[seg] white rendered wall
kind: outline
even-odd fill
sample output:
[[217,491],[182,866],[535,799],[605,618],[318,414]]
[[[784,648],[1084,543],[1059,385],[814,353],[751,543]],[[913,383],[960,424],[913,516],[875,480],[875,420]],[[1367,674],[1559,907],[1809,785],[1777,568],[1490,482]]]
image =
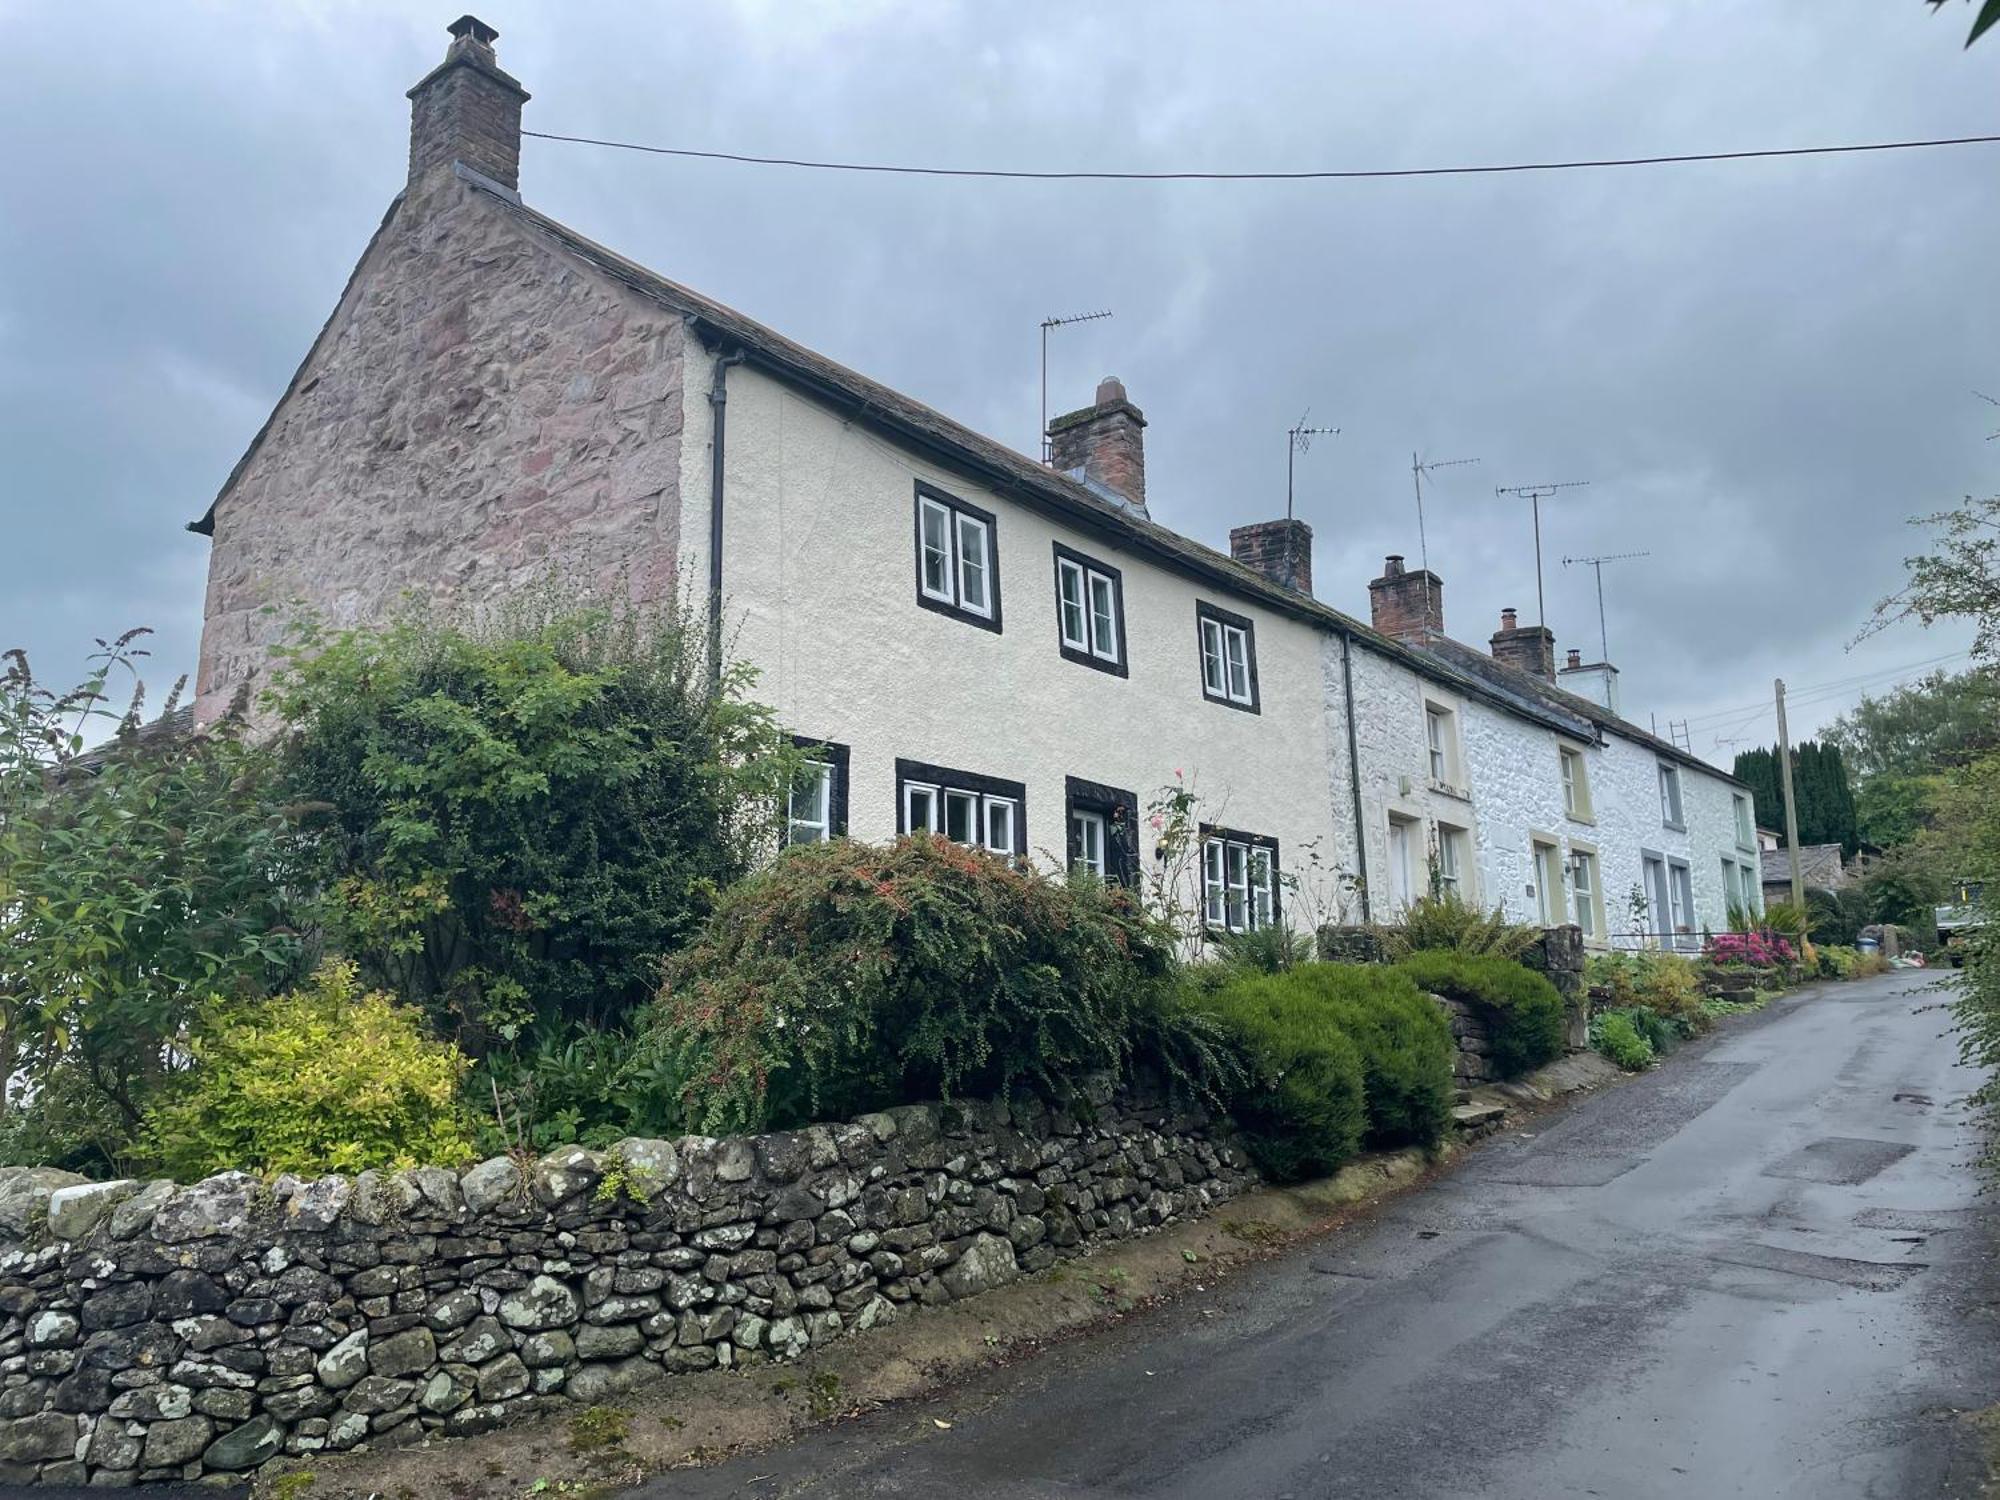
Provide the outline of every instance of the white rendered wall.
[[[1180,773],[1198,790],[1203,820],[1280,840],[1281,869],[1302,873],[1306,848],[1333,849],[1319,629],[1184,576],[959,478],[751,368],[739,366],[728,372],[723,586],[732,655],[761,672],[752,695],[774,706],[788,730],[850,746],[849,833],[864,840],[890,840],[897,832],[895,761],[900,757],[1025,783],[1027,845],[1044,865],[1059,866],[1066,850],[1065,777],[1073,776],[1135,792],[1141,810]],[[915,581],[914,484],[920,479],[995,515],[1002,632],[996,633],[918,606]],[[1064,659],[1058,652],[1053,541],[1122,571],[1129,677],[1113,676]],[[1261,713],[1251,714],[1202,697],[1195,610],[1198,598],[1254,620]],[[707,497],[708,371],[690,367],[686,493]],[[1142,825],[1141,865],[1151,868],[1154,838]],[[706,577],[705,548],[693,548],[689,568]]]

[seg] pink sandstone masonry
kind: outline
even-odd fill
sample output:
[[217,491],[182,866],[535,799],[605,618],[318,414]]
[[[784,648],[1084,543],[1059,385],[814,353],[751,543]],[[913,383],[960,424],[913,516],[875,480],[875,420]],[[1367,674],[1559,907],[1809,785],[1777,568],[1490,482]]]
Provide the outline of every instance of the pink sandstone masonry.
[[678,319],[567,263],[480,193],[448,172],[427,175],[390,213],[308,361],[217,504],[198,682],[198,713],[213,718],[242,683],[257,679],[300,604],[337,627],[380,619],[407,592],[482,605],[554,571],[655,601],[672,597],[682,537],[680,489],[685,331]]

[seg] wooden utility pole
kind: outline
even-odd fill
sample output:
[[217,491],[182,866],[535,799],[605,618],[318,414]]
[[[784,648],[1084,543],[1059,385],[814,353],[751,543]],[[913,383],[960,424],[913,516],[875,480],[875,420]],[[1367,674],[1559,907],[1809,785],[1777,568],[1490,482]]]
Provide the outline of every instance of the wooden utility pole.
[[1793,779],[1792,759],[1787,726],[1785,700],[1785,686],[1781,678],[1774,681],[1787,844],[1790,858],[1792,904],[1803,908],[1804,892]]

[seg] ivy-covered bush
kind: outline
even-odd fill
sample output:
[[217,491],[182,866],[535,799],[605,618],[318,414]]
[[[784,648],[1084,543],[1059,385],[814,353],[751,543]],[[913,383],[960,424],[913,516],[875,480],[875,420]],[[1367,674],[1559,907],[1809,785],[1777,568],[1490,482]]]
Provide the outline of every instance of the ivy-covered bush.
[[352,963],[328,962],[297,989],[252,1006],[227,1008],[200,1026],[192,1040],[192,1064],[148,1110],[145,1139],[158,1166],[185,1181],[225,1169],[309,1174],[462,1162],[472,1155],[467,1122],[457,1094],[469,1062],[454,1046],[427,1037],[422,1016],[381,992],[363,992]]
[[683,1077],[684,1127],[716,1133],[786,1126],[917,1100],[962,1094],[995,1095],[1023,1085],[1059,1099],[1087,1071],[1129,1068],[1141,1041],[1172,1030],[1176,1044],[1153,1049],[1169,1059],[1206,1054],[1204,1023],[1172,1011],[1172,933],[1148,917],[1126,890],[1093,882],[1067,882],[960,845],[918,834],[884,848],[845,840],[795,848],[727,892],[693,944],[668,961],[644,1025],[646,1044]]
[[1345,1164],[1359,1148],[1368,1122],[1363,1053],[1330,1003],[1287,975],[1230,982],[1199,997],[1198,1004],[1219,1023],[1242,1063],[1244,1077],[1232,1095],[1231,1110],[1260,1169],[1274,1180],[1289,1181],[1329,1174]]
[[1546,978],[1513,961],[1490,954],[1416,952],[1395,967],[1422,989],[1478,1007],[1491,1033],[1490,1061],[1500,1077],[1512,1077],[1560,1057],[1564,1043],[1564,1017],[1562,997]]
[[1294,1004],[1317,1009],[1354,1043],[1362,1061],[1368,1141],[1375,1146],[1436,1145],[1449,1127],[1455,1047],[1446,1013],[1404,975],[1378,966],[1306,963],[1279,974],[1240,977],[1215,993],[1229,997],[1218,1006],[1220,1016],[1262,1003],[1279,1011]]
[[534,590],[498,618],[467,624],[409,612],[379,629],[300,639],[271,703],[286,727],[284,776],[288,795],[310,813],[336,946],[359,961],[366,978],[425,1010],[437,1027],[476,1055],[509,1045],[532,1027],[611,1026],[651,992],[658,959],[694,937],[722,890],[773,848],[783,792],[795,761],[767,709],[746,700],[748,669],[730,669],[712,686],[708,638],[690,610],[584,606]]

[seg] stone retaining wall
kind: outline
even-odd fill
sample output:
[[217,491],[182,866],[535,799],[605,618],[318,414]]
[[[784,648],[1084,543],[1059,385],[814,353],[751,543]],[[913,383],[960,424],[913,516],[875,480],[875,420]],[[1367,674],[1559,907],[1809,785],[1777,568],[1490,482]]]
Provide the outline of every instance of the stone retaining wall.
[[1255,1180],[1247,1159],[1220,1122],[1097,1083],[1088,1091],[1088,1120],[1036,1104],[916,1105],[829,1126],[752,1138],[623,1141],[601,1154],[570,1146],[537,1160],[493,1159],[460,1173],[437,1168],[269,1183],[235,1172],[196,1183],[93,1183],[41,1168],[0,1171],[0,1483],[126,1484],[246,1472],[280,1456],[486,1429],[550,1399],[596,1402],[656,1375],[796,1357],[829,1340],[891,1319],[908,1306],[967,1298],[1104,1239],[1131,1235],[1230,1198]]

